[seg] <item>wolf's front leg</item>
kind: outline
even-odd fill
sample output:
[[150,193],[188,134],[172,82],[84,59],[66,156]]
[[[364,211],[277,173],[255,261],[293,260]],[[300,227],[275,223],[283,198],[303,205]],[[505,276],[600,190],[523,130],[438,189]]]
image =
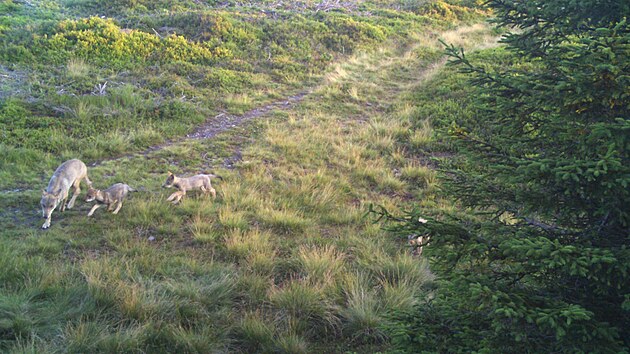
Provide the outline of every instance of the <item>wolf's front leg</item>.
[[44,224],[42,225],[42,229],[46,229],[50,227],[51,223],[51,217],[53,212],[56,208],[58,204],[56,203],[59,201],[56,201],[53,207],[43,207],[42,210],[42,217],[46,220]]
[[65,211],[67,202],[67,198],[63,198],[60,202],[61,208],[60,206],[60,210],[61,212]]
[[171,201],[177,197],[178,192],[175,192],[171,194],[167,199],[167,201]]
[[87,216],[89,217],[92,216],[96,209],[98,209],[100,206],[100,204],[95,204],[91,209],[88,214]]
[[79,195],[81,190],[80,187],[80,180],[77,180],[73,185],[73,190],[74,188],[73,194],[67,206],[68,209],[71,209],[74,205],[76,199]]
[[182,191],[180,191],[175,204],[179,203],[181,201],[182,197],[186,195],[186,191],[184,190]]
[[168,201],[172,201],[173,204],[178,204],[183,196],[186,194],[185,191],[178,191],[174,193],[166,200]]
[[175,191],[167,200],[167,201],[171,201],[174,203],[172,204],[177,204],[186,193],[182,191]]

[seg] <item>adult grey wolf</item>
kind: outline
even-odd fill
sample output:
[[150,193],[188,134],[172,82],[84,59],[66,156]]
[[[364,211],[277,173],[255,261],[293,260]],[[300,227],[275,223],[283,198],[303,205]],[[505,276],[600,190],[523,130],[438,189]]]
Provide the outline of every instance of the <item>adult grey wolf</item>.
[[90,185],[85,201],[90,202],[96,200],[97,203],[92,207],[87,216],[92,216],[96,209],[97,209],[103,205],[107,205],[107,210],[111,212],[115,205],[116,207],[112,214],[117,214],[123,205],[123,201],[126,197],[128,193],[136,191],[128,185],[123,183],[117,183],[104,190],[93,189]]
[[[90,187],[92,183],[88,178],[86,165],[81,161],[77,159],[71,159],[61,164],[56,170],[50,180],[47,189],[43,191],[42,197],[40,202],[42,209],[42,215],[46,220],[42,226],[43,230],[49,228],[51,221],[51,215],[54,209],[60,204],[62,213],[67,208],[72,208],[76,199],[80,193],[80,182],[84,179]],[[66,202],[71,186],[74,190],[70,200],[66,206]]]
[[212,174],[201,174],[185,178],[181,178],[168,171],[168,176],[166,181],[162,186],[166,188],[173,187],[177,189],[177,191],[170,195],[167,199],[167,201],[172,201],[173,204],[177,204],[186,193],[189,190],[200,189],[205,194],[209,193],[212,195],[213,199],[216,198],[216,192],[211,183],[211,178],[216,178],[223,179],[220,176]]

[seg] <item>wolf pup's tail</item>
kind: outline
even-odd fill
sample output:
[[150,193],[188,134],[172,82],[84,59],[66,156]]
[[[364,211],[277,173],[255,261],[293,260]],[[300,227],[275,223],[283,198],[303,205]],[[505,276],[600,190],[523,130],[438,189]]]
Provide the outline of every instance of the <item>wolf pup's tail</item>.
[[222,180],[223,180],[223,177],[219,175],[212,173],[207,173],[206,175],[211,178],[216,178]]

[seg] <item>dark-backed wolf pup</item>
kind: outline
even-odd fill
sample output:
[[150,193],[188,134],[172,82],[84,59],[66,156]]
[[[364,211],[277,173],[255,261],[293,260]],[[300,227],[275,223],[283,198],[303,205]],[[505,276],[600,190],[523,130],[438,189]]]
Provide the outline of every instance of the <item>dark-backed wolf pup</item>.
[[[42,215],[46,220],[42,227],[44,230],[50,227],[52,213],[60,203],[62,213],[66,208],[71,209],[74,205],[76,199],[80,193],[80,182],[84,179],[90,187],[92,182],[88,178],[86,165],[81,161],[77,159],[71,159],[61,164],[55,171],[51,178],[46,190],[43,191],[40,203],[42,208]],[[70,188],[73,188],[73,194],[66,206],[66,202]]]
[[100,190],[90,187],[87,194],[86,202],[96,201],[97,203],[92,207],[87,216],[92,216],[96,209],[97,209],[103,205],[107,205],[107,210],[110,211],[116,207],[112,214],[117,214],[123,205],[123,201],[126,197],[128,193],[136,191],[128,185],[123,183],[117,183],[104,190]]
[[167,201],[172,201],[173,205],[179,203],[182,197],[185,196],[188,190],[200,189],[205,194],[210,193],[214,199],[216,196],[216,192],[211,183],[211,178],[216,178],[223,179],[220,176],[212,174],[201,174],[185,178],[181,178],[168,171],[168,176],[166,181],[163,186],[166,188],[173,187],[177,189],[177,191],[171,194],[167,199]]

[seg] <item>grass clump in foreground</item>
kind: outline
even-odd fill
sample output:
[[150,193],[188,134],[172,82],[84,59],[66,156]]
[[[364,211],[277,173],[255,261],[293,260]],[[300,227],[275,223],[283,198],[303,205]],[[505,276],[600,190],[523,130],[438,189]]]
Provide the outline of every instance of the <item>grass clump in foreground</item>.
[[[411,153],[430,151],[434,143],[429,140],[409,150],[405,137],[422,128],[429,135],[430,125],[418,123],[407,105],[397,105],[400,95],[417,85],[417,76],[407,73],[428,71],[441,59],[436,46],[425,42],[415,46],[389,45],[376,52],[357,52],[331,69],[330,74],[301,104],[287,112],[271,114],[265,122],[254,122],[247,128],[256,138],[246,143],[237,129],[207,141],[186,142],[144,155],[109,161],[90,168],[90,177],[97,186],[120,180],[143,188],[129,199],[119,214],[100,213],[87,220],[88,205],[79,201],[74,209],[54,215],[52,229],[40,233],[35,207],[39,197],[37,190],[24,190],[18,195],[1,195],[8,206],[0,215],[2,222],[15,221],[17,226],[0,234],[0,260],[6,266],[0,287],[0,309],[8,315],[0,324],[0,349],[8,351],[54,352],[62,349],[80,352],[375,352],[389,349],[388,312],[425,302],[433,277],[424,262],[410,255],[402,240],[395,239],[363,216],[372,202],[393,210],[414,195],[424,195],[423,205],[437,206],[444,202],[422,183],[428,177],[417,171],[423,163]],[[164,201],[170,191],[160,190],[167,170],[182,174],[203,171],[219,165],[235,151],[242,157],[233,170],[217,169],[225,180],[216,184],[218,198],[214,201],[191,192],[177,208]],[[137,113],[138,120],[150,113],[155,93],[146,87],[134,86],[113,101]],[[33,176],[33,169],[14,164],[12,168],[22,171],[29,186],[40,184],[48,176]],[[61,67],[75,78],[83,78],[81,61]],[[92,111],[76,103],[74,115],[89,122]],[[203,103],[173,100],[173,110],[183,107],[203,107]],[[104,109],[106,99],[93,95],[81,99]],[[44,160],[48,153],[23,148],[37,153],[33,160]],[[46,162],[46,168],[54,170],[55,162]],[[82,145],[64,150],[69,155]],[[22,147],[6,147],[11,152]]]

